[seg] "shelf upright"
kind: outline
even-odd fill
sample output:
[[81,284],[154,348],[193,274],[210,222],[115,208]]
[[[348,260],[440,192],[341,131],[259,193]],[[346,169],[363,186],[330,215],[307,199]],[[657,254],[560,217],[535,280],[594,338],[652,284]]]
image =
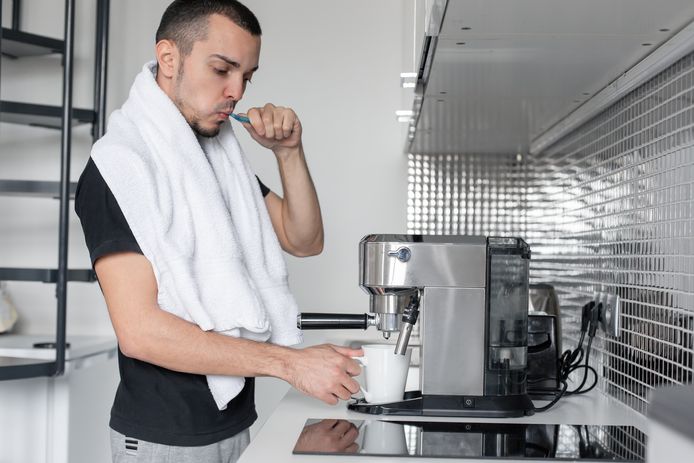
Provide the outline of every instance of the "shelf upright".
[[[0,54],[11,59],[52,54],[63,54],[62,106],[50,106],[0,100],[0,122],[60,129],[60,178],[58,182],[22,180],[0,180],[0,195],[57,198],[59,207],[58,228],[58,269],[0,267],[0,281],[30,281],[56,284],[56,314],[55,361],[0,357],[0,380],[62,375],[65,370],[66,348],[67,286],[69,281],[92,282],[97,280],[93,269],[68,269],[69,201],[74,198],[75,184],[70,182],[70,170],[73,126],[83,123],[91,123],[94,142],[104,134],[105,126],[106,82],[110,0],[97,0],[94,73],[94,106],[92,110],[73,108],[74,19],[75,15],[75,0],[65,0],[64,36],[62,40],[20,31],[21,0],[12,0],[12,23],[10,28],[0,27]],[[0,8],[0,25],[3,16]]]

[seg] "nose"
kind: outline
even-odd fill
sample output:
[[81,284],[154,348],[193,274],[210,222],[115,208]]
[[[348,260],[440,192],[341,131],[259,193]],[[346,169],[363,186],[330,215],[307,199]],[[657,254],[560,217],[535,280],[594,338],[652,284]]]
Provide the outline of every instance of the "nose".
[[242,97],[245,90],[245,81],[242,76],[232,75],[228,80],[225,87],[224,92],[224,97],[231,100],[239,101]]

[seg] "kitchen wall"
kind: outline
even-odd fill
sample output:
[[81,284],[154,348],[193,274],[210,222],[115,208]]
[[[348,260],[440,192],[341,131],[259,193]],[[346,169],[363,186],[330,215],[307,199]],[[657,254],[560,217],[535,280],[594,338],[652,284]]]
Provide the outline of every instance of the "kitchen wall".
[[513,234],[526,237],[532,248],[531,280],[555,285],[562,309],[565,347],[577,345],[578,311],[598,290],[619,295],[622,301],[621,334],[617,337],[599,335],[594,344],[593,364],[600,373],[599,387],[640,412],[646,412],[649,392],[656,386],[692,382],[694,350],[694,159],[694,55],[688,55],[537,155],[409,155],[408,228],[409,232],[437,233]]

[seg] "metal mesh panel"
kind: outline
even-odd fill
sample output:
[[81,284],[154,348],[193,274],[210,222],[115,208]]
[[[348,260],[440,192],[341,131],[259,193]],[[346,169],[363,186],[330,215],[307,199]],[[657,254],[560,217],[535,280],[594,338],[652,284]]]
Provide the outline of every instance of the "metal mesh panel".
[[508,236],[525,230],[526,166],[518,156],[482,155],[425,155],[409,154],[408,223],[408,233],[425,234],[447,234]]
[[598,291],[618,294],[622,300],[622,334],[618,337],[599,335],[594,344],[593,366],[601,373],[600,387],[640,412],[646,409],[649,392],[654,386],[692,382],[694,348],[694,141],[694,55],[688,55],[540,154],[524,160],[517,155],[409,155],[408,232],[427,234],[468,234],[524,237],[532,247],[531,280],[553,284],[560,298],[565,345],[576,345],[578,325],[578,309]]
[[575,339],[578,309],[598,291],[618,294],[622,300],[622,334],[618,337],[602,336],[595,344],[594,366],[602,373],[601,388],[641,412],[645,412],[649,391],[655,386],[691,382],[694,326],[694,185],[694,60],[690,54],[533,159],[531,168],[538,177],[530,187],[529,238],[534,253],[531,273],[533,280],[553,283],[557,289],[569,330],[564,335]]

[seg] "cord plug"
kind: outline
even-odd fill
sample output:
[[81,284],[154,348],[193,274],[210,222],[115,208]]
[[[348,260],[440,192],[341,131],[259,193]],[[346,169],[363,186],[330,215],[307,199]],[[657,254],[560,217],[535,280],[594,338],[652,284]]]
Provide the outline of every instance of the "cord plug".
[[581,328],[581,332],[585,333],[587,331],[591,318],[592,313],[595,306],[595,301],[591,301],[582,307]]
[[590,318],[589,339],[594,337],[598,327],[599,326],[600,314],[602,310],[603,304],[599,303],[598,305],[593,307],[591,311]]

